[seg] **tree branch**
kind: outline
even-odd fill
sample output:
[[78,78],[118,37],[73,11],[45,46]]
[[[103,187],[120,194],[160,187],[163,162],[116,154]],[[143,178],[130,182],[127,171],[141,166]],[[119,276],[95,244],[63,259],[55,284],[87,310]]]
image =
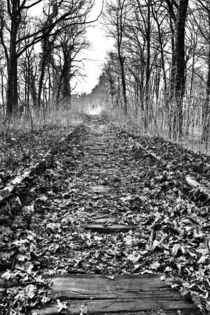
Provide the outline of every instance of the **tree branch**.
[[25,9],[29,9],[38,4],[42,2],[44,0],[37,0],[37,1],[31,4],[26,6],[25,5],[21,8]]

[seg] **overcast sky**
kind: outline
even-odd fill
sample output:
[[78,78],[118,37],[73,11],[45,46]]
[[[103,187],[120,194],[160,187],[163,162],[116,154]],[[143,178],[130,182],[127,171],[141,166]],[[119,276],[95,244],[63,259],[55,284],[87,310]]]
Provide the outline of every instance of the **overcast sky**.
[[[105,30],[102,24],[102,18],[100,17],[98,21],[94,23],[94,25],[88,28],[87,33],[87,37],[91,44],[91,47],[82,55],[85,59],[82,66],[85,76],[82,80],[81,77],[77,82],[77,87],[76,91],[82,93],[80,92],[85,92],[89,93],[93,87],[97,84],[105,59],[107,51],[111,50],[113,46],[113,42],[110,38],[106,38]],[[101,11],[103,0],[95,0],[95,5],[91,14],[90,19],[93,20],[97,18]],[[33,14],[40,14],[41,6],[36,6],[36,10],[34,12],[35,6],[33,9]]]
[[[111,50],[113,46],[113,43],[111,39],[106,37],[104,27],[102,24],[102,18],[100,17],[98,21],[94,23],[94,25],[87,30],[87,37],[91,44],[90,48],[85,54],[87,59],[84,64],[85,72],[88,77],[84,79],[85,81],[78,82],[78,89],[81,91],[85,91],[89,92],[97,83],[97,81],[103,67],[107,51]],[[96,0],[95,6],[91,15],[91,19],[95,19],[99,14],[101,10],[102,6],[102,0]]]

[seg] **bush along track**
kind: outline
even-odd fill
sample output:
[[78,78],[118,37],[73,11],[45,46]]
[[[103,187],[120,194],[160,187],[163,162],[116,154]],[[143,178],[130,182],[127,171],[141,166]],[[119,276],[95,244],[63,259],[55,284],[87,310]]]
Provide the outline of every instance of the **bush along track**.
[[[10,314],[25,314],[38,304],[45,304],[54,298],[44,278],[71,273],[102,274],[112,277],[116,274],[162,273],[162,281],[166,281],[179,290],[186,299],[192,299],[205,313],[210,307],[209,293],[210,289],[210,229],[207,206],[194,200],[186,192],[183,174],[173,167],[163,166],[162,162],[155,159],[136,146],[134,139],[109,123],[95,122],[91,121],[84,126],[76,129],[73,137],[59,145],[59,149],[54,151],[52,158],[45,169],[28,178],[23,187],[16,188],[14,198],[2,206],[1,212],[9,215],[8,220],[4,220],[1,235],[1,251],[0,262],[3,273],[0,293],[3,301],[0,306]],[[130,225],[136,228],[125,232],[109,231],[104,233],[86,228],[95,222],[102,223],[106,227],[110,225],[110,219],[112,224]],[[65,302],[55,299],[59,309],[65,309]]]

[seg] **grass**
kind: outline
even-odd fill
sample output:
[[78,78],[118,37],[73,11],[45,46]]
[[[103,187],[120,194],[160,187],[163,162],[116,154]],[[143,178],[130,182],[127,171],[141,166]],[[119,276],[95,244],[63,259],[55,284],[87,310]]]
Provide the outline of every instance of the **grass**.
[[[189,113],[184,112],[184,119],[183,128],[184,134],[182,138],[178,140],[174,140],[169,137],[169,123],[167,119],[166,114],[160,113],[160,108],[162,108],[160,104],[158,104],[156,110],[154,110],[154,103],[151,106],[153,112],[150,116],[147,127],[145,130],[144,121],[144,117],[141,111],[139,111],[138,116],[134,115],[133,111],[128,113],[128,117],[125,117],[122,111],[117,109],[113,110],[110,110],[110,114],[113,120],[117,122],[119,125],[124,126],[129,130],[134,132],[140,135],[154,136],[158,136],[168,141],[179,144],[186,148],[198,153],[210,155],[210,135],[208,142],[204,143],[202,140],[202,127],[201,114],[197,111],[191,112],[190,121],[189,117]],[[130,108],[135,108],[131,103]],[[199,117],[195,116],[198,115]]]

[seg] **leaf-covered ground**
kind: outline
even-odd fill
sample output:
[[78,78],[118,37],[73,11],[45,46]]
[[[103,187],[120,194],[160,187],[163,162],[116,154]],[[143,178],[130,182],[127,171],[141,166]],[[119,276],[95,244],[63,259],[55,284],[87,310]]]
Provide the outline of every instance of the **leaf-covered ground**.
[[12,130],[7,134],[0,134],[0,189],[4,188],[7,183],[13,179],[17,175],[22,173],[24,169],[33,165],[40,161],[52,146],[53,146],[64,136],[71,130],[70,126],[66,128],[54,125],[55,126],[47,126],[31,132],[18,130]]
[[164,160],[169,161],[172,167],[176,167],[180,171],[185,173],[183,174],[190,174],[197,180],[202,183],[207,184],[206,181],[210,181],[210,156],[194,152],[190,150],[186,149],[181,145],[176,144],[157,137],[150,137],[134,136],[136,143],[140,143],[148,150],[153,152]]
[[[25,186],[19,188],[11,202],[1,205],[1,213],[4,217],[0,234],[0,266],[3,273],[2,277],[6,282],[12,280],[20,285],[15,288],[8,288],[1,307],[11,311],[7,314],[26,314],[28,309],[39,303],[47,303],[50,298],[49,289],[42,278],[56,274],[83,273],[104,274],[111,278],[116,274],[163,273],[162,279],[179,289],[187,299],[193,299],[199,307],[210,309],[210,241],[209,202],[193,198],[193,193],[185,186],[184,177],[189,171],[188,163],[181,159],[179,149],[173,151],[173,162],[170,155],[164,157],[168,162],[164,166],[139,148],[138,141],[107,122],[103,122],[99,119],[85,124],[78,128],[75,136],[63,143],[54,155],[46,170],[41,170],[37,175],[30,178]],[[106,226],[110,224],[108,218],[112,218],[112,222],[137,225],[137,230],[124,233],[103,233],[93,232],[85,229],[86,223],[103,221]],[[164,155],[164,143],[156,139],[152,146]],[[104,191],[99,191],[103,184]]]

